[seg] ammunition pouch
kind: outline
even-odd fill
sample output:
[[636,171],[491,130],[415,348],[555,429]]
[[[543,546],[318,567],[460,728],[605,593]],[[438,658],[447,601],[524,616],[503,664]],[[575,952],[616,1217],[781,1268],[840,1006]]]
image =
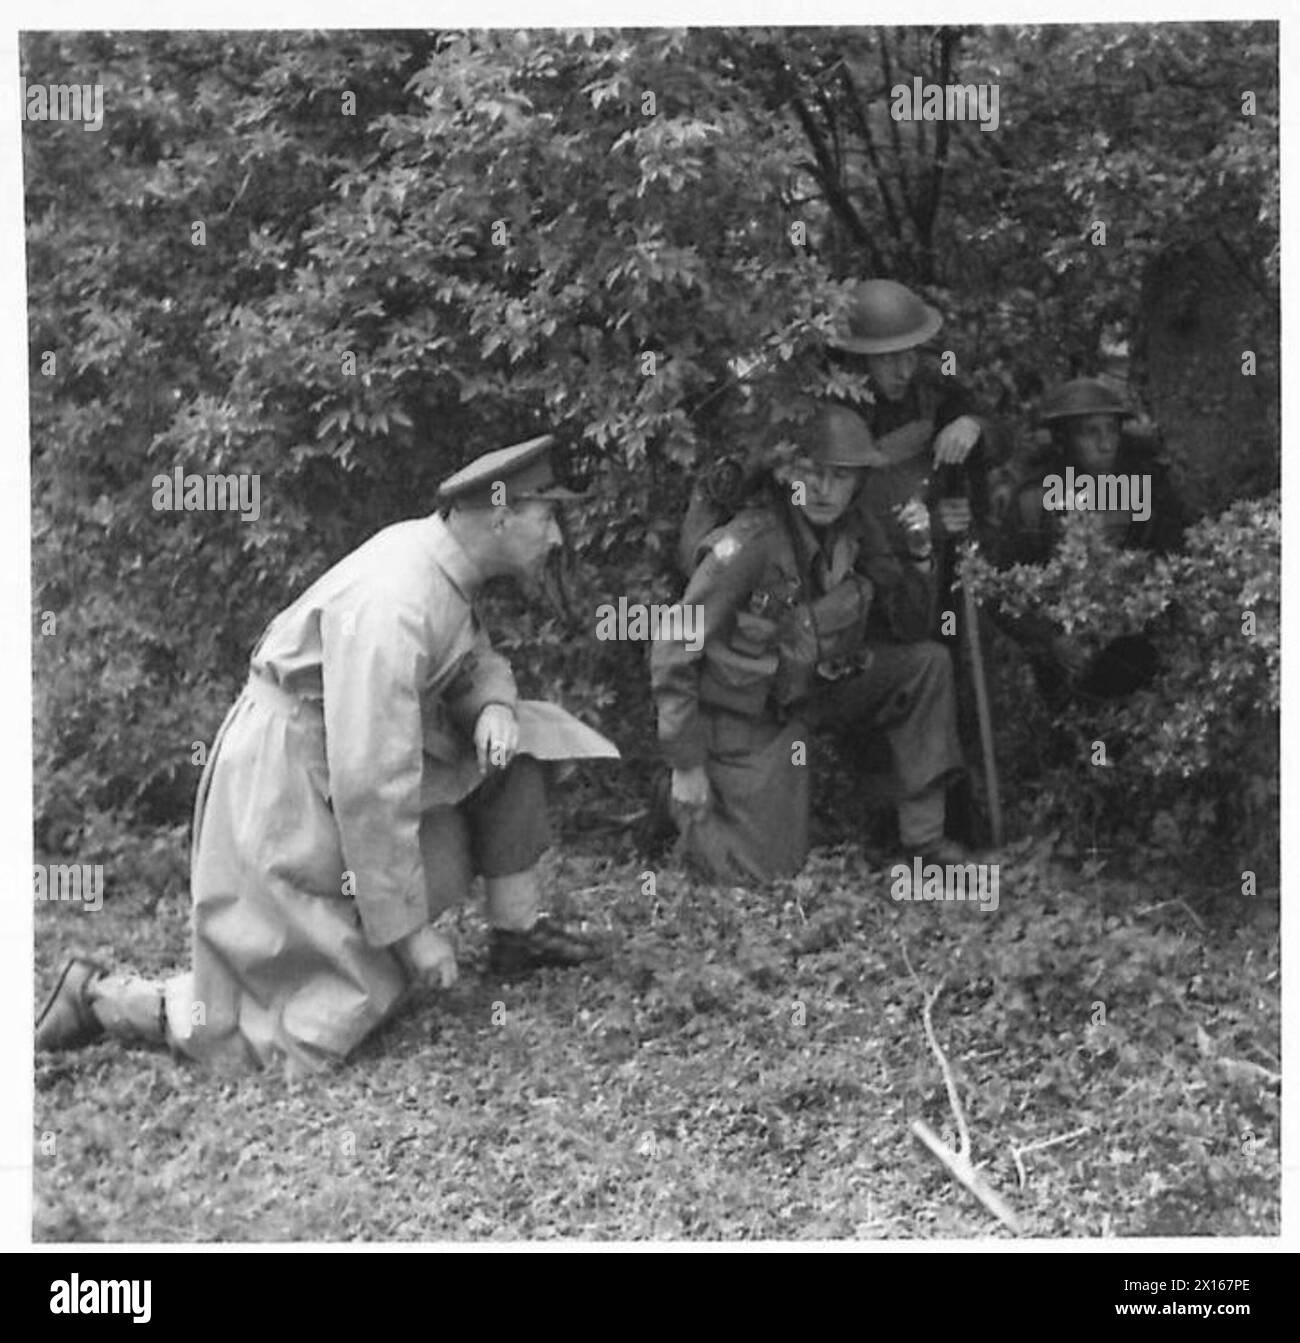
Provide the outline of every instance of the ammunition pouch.
[[810,694],[819,675],[832,680],[820,668],[829,668],[840,676],[864,648],[866,625],[874,592],[873,584],[864,576],[851,573],[832,590],[811,603],[800,603],[791,608],[779,623],[777,641],[778,663],[772,697],[780,706],[788,706]]

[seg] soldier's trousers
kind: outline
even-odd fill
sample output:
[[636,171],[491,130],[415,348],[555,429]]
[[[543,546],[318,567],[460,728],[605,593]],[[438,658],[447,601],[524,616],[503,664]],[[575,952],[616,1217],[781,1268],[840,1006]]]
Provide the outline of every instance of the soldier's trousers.
[[864,672],[816,690],[799,709],[813,728],[852,723],[871,723],[882,730],[889,744],[898,794],[900,838],[905,847],[926,849],[943,837],[945,784],[964,766],[958,733],[952,660],[947,650],[935,641],[902,644],[872,644],[872,662]]
[[962,768],[951,658],[941,644],[924,643],[871,645],[872,661],[865,671],[837,682],[824,684],[794,706],[789,717],[745,718],[704,704],[701,711],[713,805],[708,814],[686,825],[686,854],[716,880],[768,879],[796,873],[807,859],[810,797],[808,759],[811,730],[864,722],[880,728],[889,743],[899,797],[899,830],[905,846],[927,848],[943,836],[945,783]]

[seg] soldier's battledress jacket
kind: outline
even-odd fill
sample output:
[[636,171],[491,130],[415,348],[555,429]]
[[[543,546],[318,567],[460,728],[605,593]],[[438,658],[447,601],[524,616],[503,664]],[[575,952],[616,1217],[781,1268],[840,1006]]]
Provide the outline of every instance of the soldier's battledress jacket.
[[650,667],[661,743],[670,767],[684,769],[707,764],[716,803],[711,814],[691,827],[687,845],[707,869],[763,878],[796,872],[807,855],[808,770],[794,763],[795,743],[808,735],[800,707],[822,684],[871,659],[866,635],[868,615],[875,608],[898,637],[922,637],[931,619],[933,595],[929,578],[899,561],[870,517],[852,513],[819,539],[800,513],[779,501],[754,505],[706,536],[697,549],[697,565],[681,601],[699,609],[702,647],[693,651],[684,640],[655,642]]
[[968,457],[966,474],[973,513],[977,521],[987,514],[987,468],[997,430],[992,420],[980,413],[970,393],[954,379],[918,372],[901,401],[893,402],[878,394],[874,404],[853,406],[869,427],[877,450],[888,463],[870,470],[858,503],[877,518],[891,547],[898,552],[907,546],[895,517],[895,509],[915,498],[933,504],[934,487],[933,443],[938,432],[959,417],[969,414],[981,424],[981,438]]

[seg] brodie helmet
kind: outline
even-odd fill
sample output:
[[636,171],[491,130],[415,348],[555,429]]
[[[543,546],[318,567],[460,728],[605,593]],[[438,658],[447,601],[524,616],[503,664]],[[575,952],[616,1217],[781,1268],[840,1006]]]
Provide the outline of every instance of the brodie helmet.
[[1121,394],[1100,379],[1077,378],[1054,388],[1045,395],[1040,410],[1040,419],[1047,424],[1076,417],[1105,414],[1131,418],[1133,412]]
[[820,406],[813,417],[795,437],[812,461],[821,466],[862,469],[879,464],[880,460],[873,437],[865,421],[857,413],[843,406],[831,404]]
[[862,282],[854,292],[839,334],[830,342],[831,348],[855,354],[882,354],[905,350],[920,345],[937,333],[943,322],[941,314],[904,285],[888,279],[876,279]]

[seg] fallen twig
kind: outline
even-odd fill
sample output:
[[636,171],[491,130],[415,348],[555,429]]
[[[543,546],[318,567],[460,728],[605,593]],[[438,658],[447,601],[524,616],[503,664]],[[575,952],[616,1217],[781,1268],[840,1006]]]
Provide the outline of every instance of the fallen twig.
[[1162,901],[1135,911],[1135,916],[1142,916],[1170,906],[1176,906],[1182,908],[1188,915],[1200,930],[1204,931],[1205,925],[1203,921],[1189,905],[1182,898],[1173,898],[1168,900]]
[[1079,1137],[1091,1131],[1090,1127],[1086,1125],[1068,1133],[1047,1139],[1042,1139],[1018,1148],[1012,1146],[1011,1151],[1018,1175],[1019,1187],[1024,1189],[1027,1177],[1021,1157],[1029,1153],[1048,1149]]
[[950,1105],[957,1127],[959,1142],[958,1155],[969,1162],[970,1151],[970,1134],[950,1066],[934,1032],[932,1020],[932,1008],[944,987],[941,982],[923,1005],[923,1025],[928,1042],[940,1065]]
[[1068,1133],[1047,1139],[1042,1139],[1026,1145],[1018,1149],[1022,1155],[1032,1152],[1044,1150],[1074,1139],[1091,1131],[1089,1126],[1085,1125]]
[[[942,981],[932,994],[926,994],[923,1009],[923,1024],[927,1040],[940,1066],[958,1133],[959,1149],[955,1152],[945,1143],[920,1119],[911,1122],[911,1131],[957,1181],[978,1199],[986,1208],[1016,1235],[1020,1230],[1018,1219],[1009,1207],[973,1166],[970,1155],[971,1144],[969,1130],[949,1063],[935,1035],[932,1019],[932,1009],[943,988]],[[904,961],[913,980],[924,990],[907,954],[906,946],[900,942]]]
[[920,1120],[914,1120],[910,1127],[913,1132],[958,1182],[979,1199],[986,1208],[1015,1234],[1019,1234],[1020,1229],[1018,1219],[1008,1206],[972,1166],[968,1157],[954,1152]]

